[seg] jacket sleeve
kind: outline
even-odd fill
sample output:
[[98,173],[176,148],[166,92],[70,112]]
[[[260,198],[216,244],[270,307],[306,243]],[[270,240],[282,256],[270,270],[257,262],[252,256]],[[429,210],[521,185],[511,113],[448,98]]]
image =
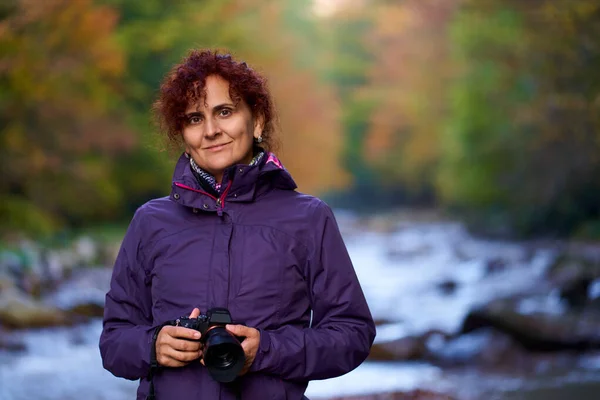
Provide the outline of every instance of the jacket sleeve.
[[277,375],[283,379],[303,381],[329,378],[342,375],[352,370],[362,363],[368,355],[375,336],[375,325],[353,267],[333,214],[328,206],[320,202],[316,211],[317,228],[311,245],[312,249],[306,272],[313,314],[311,327],[303,329],[287,325],[274,330],[261,330],[259,349],[250,370]]
[[138,210],[129,227],[123,241],[114,266],[109,290],[106,296],[104,312],[103,329],[100,339],[100,351],[104,368],[116,376],[132,380],[147,376],[150,368],[152,337],[155,327],[152,326],[151,301],[150,286],[146,284],[146,275],[142,267],[143,263],[139,232],[140,211]]

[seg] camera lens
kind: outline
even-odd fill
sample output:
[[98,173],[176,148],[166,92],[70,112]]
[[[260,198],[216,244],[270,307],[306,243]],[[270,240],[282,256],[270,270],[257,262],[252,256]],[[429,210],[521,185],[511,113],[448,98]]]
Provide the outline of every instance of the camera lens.
[[222,344],[216,349],[213,348],[212,355],[213,355],[211,365],[215,368],[222,369],[226,369],[231,367],[235,363],[236,359],[236,352],[234,348],[228,348],[229,346],[225,344]]
[[211,329],[205,334],[204,347],[204,362],[212,377],[219,382],[230,382],[235,379],[243,367],[245,360],[245,355],[238,339],[229,332],[223,327],[218,326]]

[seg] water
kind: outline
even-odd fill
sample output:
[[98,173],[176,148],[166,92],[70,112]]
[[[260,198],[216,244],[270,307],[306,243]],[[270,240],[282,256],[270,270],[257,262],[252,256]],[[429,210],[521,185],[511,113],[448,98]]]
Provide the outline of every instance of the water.
[[[137,383],[114,377],[102,368],[98,345],[98,340],[102,327],[100,319],[73,329],[67,328],[56,328],[24,332],[22,338],[28,349],[27,354],[18,354],[0,353],[0,399],[5,400],[76,400],[80,400],[85,392],[85,399],[104,400],[123,400],[135,398]],[[325,381],[312,381],[306,394],[312,398],[326,398],[330,396],[368,393],[391,390],[402,388],[407,390],[417,388],[420,381],[436,379],[440,373],[439,369],[424,364],[420,365],[392,364],[368,362],[345,376]]]
[[[390,323],[378,328],[377,342],[383,342],[436,329],[451,334],[457,331],[469,310],[494,298],[531,290],[538,284],[556,254],[549,250],[532,251],[517,243],[487,241],[471,238],[459,223],[417,223],[405,222],[393,234],[344,230],[348,248],[374,317]],[[460,400],[511,400],[600,399],[600,356],[590,355],[580,358],[580,364],[568,371],[556,371],[551,368],[527,376],[511,373],[484,372],[472,367],[445,369],[422,362],[366,362],[354,371],[341,377],[310,383],[306,394],[312,399],[325,399],[329,397],[424,388],[455,394]],[[96,320],[74,328],[57,328],[16,333],[27,347],[24,353],[0,352],[0,400],[81,400],[123,400],[135,398],[136,383],[114,377],[102,368],[98,347],[102,321]],[[485,338],[474,335],[449,344],[439,342],[440,351],[450,351],[468,358],[469,354],[485,344]],[[561,303],[551,296],[521,304],[525,311],[561,312]],[[84,291],[75,284],[70,293],[59,293],[50,300],[67,308],[70,301],[75,302],[84,294],[100,298],[101,290]],[[452,282],[452,291],[445,293],[439,288],[442,282]],[[490,272],[490,263],[501,259],[503,267]],[[103,281],[95,276],[94,283]]]

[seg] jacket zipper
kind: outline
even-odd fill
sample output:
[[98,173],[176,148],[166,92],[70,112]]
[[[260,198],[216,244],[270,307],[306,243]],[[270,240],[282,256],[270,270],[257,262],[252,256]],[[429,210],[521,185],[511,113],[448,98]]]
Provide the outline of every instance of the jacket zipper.
[[[221,198],[217,198],[210,194],[205,192],[179,183],[175,183],[176,186],[199,193],[206,195],[216,201],[217,211],[218,216],[222,217],[223,213],[223,209],[225,204],[225,198],[231,186],[232,182],[233,181],[229,181],[228,185],[220,197]],[[231,264],[232,263],[228,262],[228,280],[227,285],[226,304],[226,308],[230,307],[229,306],[229,299],[231,280]]]
[[216,199],[217,211],[218,216],[222,216],[225,203],[225,198],[231,186],[232,182],[230,180],[226,188],[219,199]]

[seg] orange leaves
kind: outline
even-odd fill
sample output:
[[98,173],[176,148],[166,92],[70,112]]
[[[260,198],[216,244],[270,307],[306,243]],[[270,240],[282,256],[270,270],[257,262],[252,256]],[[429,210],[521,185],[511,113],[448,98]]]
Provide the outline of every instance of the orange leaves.
[[[10,197],[47,215],[73,217],[74,205],[66,201],[72,191],[84,192],[91,178],[107,187],[111,172],[111,156],[132,149],[137,136],[123,123],[124,116],[117,113],[119,98],[115,88],[125,69],[124,57],[113,38],[118,16],[111,8],[96,6],[92,0],[18,0],[15,7],[1,23],[0,32],[0,93],[0,122],[0,166],[4,175],[0,190],[0,198]],[[90,156],[98,160],[94,177],[73,175],[73,170]],[[75,206],[82,209],[82,215],[94,215],[98,209],[106,209],[107,203],[79,203]]]
[[445,106],[445,91],[452,73],[452,65],[449,58],[449,25],[459,1],[417,0],[409,0],[399,3],[386,2],[380,5],[374,5],[373,16],[374,27],[367,37],[374,59],[369,75],[369,80],[364,89],[379,105],[374,111],[369,122],[364,156],[377,168],[385,170],[401,181],[410,181],[416,176],[423,178],[420,172],[431,170],[439,155],[439,136],[443,126]]

